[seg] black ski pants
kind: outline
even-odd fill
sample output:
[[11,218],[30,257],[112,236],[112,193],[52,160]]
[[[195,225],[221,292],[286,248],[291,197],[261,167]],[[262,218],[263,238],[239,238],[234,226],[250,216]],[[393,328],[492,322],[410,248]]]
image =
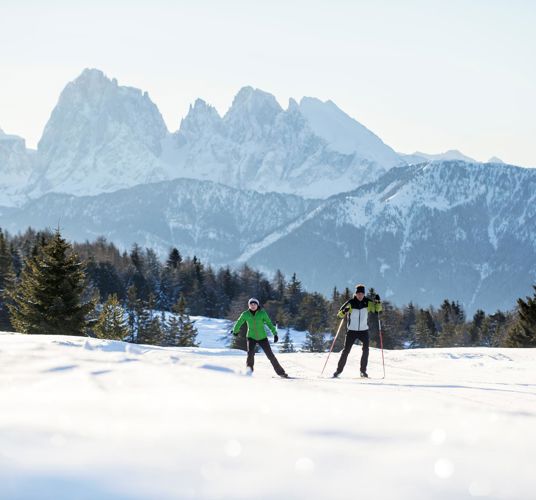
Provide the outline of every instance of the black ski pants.
[[254,363],[255,349],[257,344],[260,346],[270,361],[275,371],[279,375],[285,374],[285,370],[281,366],[275,356],[272,350],[267,338],[261,340],[257,340],[247,337],[247,367],[253,369]]
[[349,354],[356,340],[360,340],[362,343],[362,353],[360,365],[360,372],[366,372],[368,362],[369,350],[369,334],[368,330],[358,331],[349,330],[347,331],[344,348],[341,353],[336,372],[341,373],[345,366]]

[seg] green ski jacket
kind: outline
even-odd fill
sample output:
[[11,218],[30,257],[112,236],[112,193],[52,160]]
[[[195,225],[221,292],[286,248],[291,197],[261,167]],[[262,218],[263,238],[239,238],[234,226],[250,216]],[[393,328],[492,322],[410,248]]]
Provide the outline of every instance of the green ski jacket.
[[258,309],[254,315],[249,309],[242,313],[236,322],[233,328],[233,335],[237,335],[242,325],[246,322],[247,324],[247,337],[256,340],[262,340],[268,338],[264,327],[266,324],[274,336],[277,334],[277,330],[271,321],[268,315],[264,309]]

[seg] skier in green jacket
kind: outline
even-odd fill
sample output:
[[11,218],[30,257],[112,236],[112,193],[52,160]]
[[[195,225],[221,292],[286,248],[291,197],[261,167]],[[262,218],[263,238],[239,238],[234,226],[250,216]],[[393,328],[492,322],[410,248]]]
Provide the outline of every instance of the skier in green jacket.
[[244,323],[247,323],[247,368],[251,374],[254,368],[254,360],[256,345],[258,344],[262,348],[278,375],[283,378],[288,378],[288,376],[277,360],[271,349],[264,326],[268,326],[274,337],[274,343],[278,342],[278,338],[277,331],[265,310],[260,307],[259,301],[255,298],[250,298],[248,302],[248,309],[242,313],[236,322],[231,333],[236,336]]

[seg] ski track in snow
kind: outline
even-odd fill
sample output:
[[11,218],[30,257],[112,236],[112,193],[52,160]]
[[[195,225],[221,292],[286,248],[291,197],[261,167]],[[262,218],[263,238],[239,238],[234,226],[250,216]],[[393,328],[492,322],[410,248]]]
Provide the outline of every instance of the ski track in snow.
[[[459,498],[533,499],[534,486],[532,461],[536,431],[536,373],[533,350],[472,348],[385,351],[386,376],[383,380],[380,350],[370,349],[369,379],[359,379],[358,365],[361,349],[356,346],[340,379],[330,379],[340,355],[333,353],[322,377],[320,373],[327,354],[296,353],[276,355],[293,380],[277,378],[263,353],[257,353],[254,376],[245,376],[245,353],[218,347],[178,348],[156,347],[85,338],[0,334],[0,443],[0,499],[73,499],[271,498],[286,499],[300,498],[448,499]],[[217,337],[229,323],[205,320],[201,337],[206,340],[210,330]]]

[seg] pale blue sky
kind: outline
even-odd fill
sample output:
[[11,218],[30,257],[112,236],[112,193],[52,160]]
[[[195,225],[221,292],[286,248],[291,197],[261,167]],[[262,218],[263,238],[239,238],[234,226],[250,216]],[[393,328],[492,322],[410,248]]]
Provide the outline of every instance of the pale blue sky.
[[176,130],[190,103],[201,96],[224,114],[240,86],[251,85],[272,93],[285,108],[289,97],[313,96],[332,101],[377,134],[397,151],[436,153],[455,148],[481,161],[495,155],[517,165],[536,166],[536,2],[525,0],[444,0],[216,1],[50,1],[0,0],[0,126],[6,132],[23,136],[34,148],[62,88],[86,67],[98,67],[122,84],[146,89],[162,113],[170,130]]

